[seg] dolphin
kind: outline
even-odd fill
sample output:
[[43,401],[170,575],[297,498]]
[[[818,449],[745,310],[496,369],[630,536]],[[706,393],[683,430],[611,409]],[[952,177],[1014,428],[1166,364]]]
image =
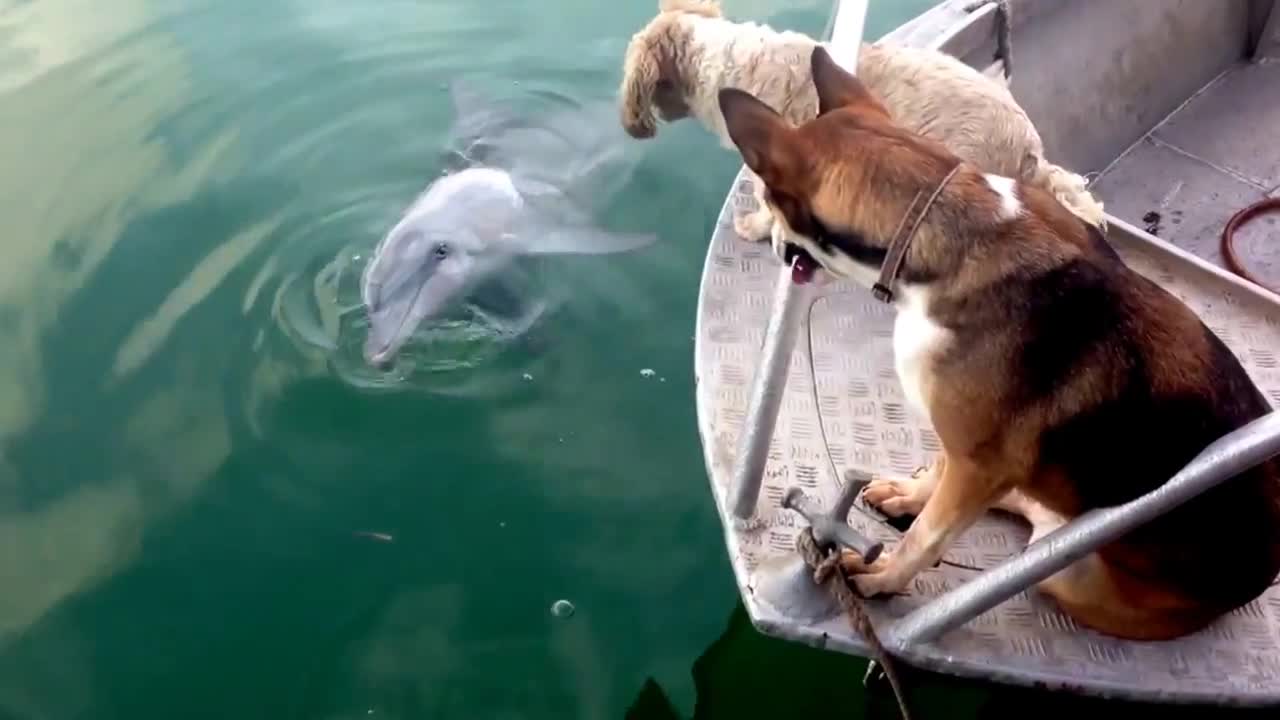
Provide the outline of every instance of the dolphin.
[[540,123],[527,122],[489,106],[465,84],[455,83],[450,87],[456,120],[449,136],[460,165],[428,185],[377,245],[361,278],[361,296],[370,327],[363,350],[366,362],[381,369],[390,365],[403,345],[423,322],[442,313],[483,281],[500,273],[511,261],[523,256],[620,253],[639,249],[657,241],[654,233],[612,233],[599,228],[592,223],[593,202],[620,190],[632,167],[623,158],[624,141],[611,102],[577,107],[551,114]]

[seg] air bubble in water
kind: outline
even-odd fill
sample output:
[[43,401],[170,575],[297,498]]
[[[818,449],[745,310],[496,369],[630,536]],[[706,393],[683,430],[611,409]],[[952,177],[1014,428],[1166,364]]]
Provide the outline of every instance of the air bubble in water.
[[574,605],[569,601],[565,599],[561,599],[554,602],[551,607],[551,612],[553,616],[561,618],[566,618],[572,615],[575,611]]

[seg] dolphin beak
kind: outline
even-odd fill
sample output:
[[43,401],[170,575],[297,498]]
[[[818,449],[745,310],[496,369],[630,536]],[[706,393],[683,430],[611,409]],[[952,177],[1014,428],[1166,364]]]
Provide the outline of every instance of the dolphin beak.
[[367,363],[374,368],[381,370],[389,369],[394,359],[397,348],[386,342],[376,340],[371,332],[364,348],[364,356]]
[[434,268],[420,268],[408,273],[398,273],[391,279],[392,285],[379,287],[370,294],[372,301],[366,303],[369,328],[363,352],[366,362],[376,368],[385,369],[392,364],[400,350],[425,320],[436,315],[458,296],[463,286],[462,279],[456,274],[438,266]]
[[391,309],[384,307],[368,312],[369,330],[365,342],[363,352],[366,363],[375,368],[382,370],[389,368],[399,350],[408,338],[408,334],[401,331],[407,316],[408,307]]

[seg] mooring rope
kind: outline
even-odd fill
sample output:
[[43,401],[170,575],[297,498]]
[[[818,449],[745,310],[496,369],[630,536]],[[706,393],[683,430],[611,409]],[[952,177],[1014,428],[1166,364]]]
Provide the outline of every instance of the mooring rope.
[[806,528],[797,535],[796,547],[807,566],[812,570],[815,584],[826,585],[829,592],[844,612],[853,630],[866,640],[876,661],[881,665],[892,689],[903,720],[911,720],[902,684],[892,658],[880,641],[861,598],[838,569],[839,565],[840,551],[838,547],[830,547],[825,550],[820,549],[812,533],[812,528]]

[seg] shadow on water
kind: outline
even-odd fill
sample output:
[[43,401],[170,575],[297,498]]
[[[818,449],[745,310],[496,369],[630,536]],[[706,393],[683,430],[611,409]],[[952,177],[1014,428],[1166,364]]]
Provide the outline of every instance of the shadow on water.
[[[696,697],[692,716],[683,716],[654,678],[647,678],[624,715],[627,720],[777,720],[781,718],[820,717],[895,719],[901,716],[890,688],[884,683],[865,690],[861,682],[868,664],[864,659],[765,636],[755,630],[741,601],[731,611],[724,632],[694,661],[691,670]],[[1242,720],[1275,716],[1275,710],[1235,710],[1189,706],[1162,706],[1089,698],[1057,692],[1010,687],[917,670],[898,664],[898,670],[906,688],[908,706],[913,718],[972,718],[979,720],[1024,717],[1032,710],[1035,718],[1080,718],[1110,712],[1158,711],[1161,719],[1190,720],[1208,719]]]

